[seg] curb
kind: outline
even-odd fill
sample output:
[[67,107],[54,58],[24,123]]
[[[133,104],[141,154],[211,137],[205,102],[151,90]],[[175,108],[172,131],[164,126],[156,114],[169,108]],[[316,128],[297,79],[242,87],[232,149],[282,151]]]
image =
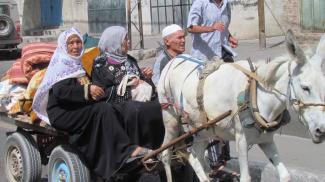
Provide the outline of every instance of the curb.
[[55,36],[23,36],[23,42],[17,46],[21,48],[25,45],[29,43],[38,42],[55,42],[57,41],[57,37]]
[[[250,173],[252,180],[252,182],[274,182],[279,181],[279,178],[278,173],[271,163],[267,163],[252,161],[249,162],[249,167]],[[291,176],[291,181],[298,182],[323,182],[325,181],[325,177],[316,175],[312,173],[299,170],[293,168],[287,167]],[[234,171],[239,172],[239,164],[237,159],[234,159],[227,162],[227,167]]]

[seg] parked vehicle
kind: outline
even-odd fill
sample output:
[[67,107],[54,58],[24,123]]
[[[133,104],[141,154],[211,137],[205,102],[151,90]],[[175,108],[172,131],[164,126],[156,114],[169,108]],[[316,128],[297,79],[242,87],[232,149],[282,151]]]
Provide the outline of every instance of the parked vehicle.
[[21,26],[19,18],[18,8],[17,4],[15,0],[0,0],[0,51],[4,51],[17,52],[18,50],[17,45],[21,43],[22,42],[21,31]]

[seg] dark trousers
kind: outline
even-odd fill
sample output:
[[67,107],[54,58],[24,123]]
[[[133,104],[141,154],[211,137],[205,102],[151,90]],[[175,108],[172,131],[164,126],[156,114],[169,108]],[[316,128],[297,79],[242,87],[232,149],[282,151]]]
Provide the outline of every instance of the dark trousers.
[[207,148],[208,154],[206,157],[206,159],[211,168],[213,168],[219,166],[223,163],[223,165],[226,161],[230,160],[230,151],[229,142],[227,141],[225,141],[211,140]]

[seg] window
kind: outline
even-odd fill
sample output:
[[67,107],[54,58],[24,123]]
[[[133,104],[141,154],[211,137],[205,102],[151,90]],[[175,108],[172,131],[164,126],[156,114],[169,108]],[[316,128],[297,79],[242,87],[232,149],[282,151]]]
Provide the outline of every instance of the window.
[[10,16],[10,10],[9,12],[10,9],[8,5],[0,5],[0,14],[5,14],[9,16]]

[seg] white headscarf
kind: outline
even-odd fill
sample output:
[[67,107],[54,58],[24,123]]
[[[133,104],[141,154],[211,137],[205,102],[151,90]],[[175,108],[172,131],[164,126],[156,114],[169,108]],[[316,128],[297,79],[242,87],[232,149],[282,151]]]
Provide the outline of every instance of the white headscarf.
[[108,54],[108,56],[112,57],[122,62],[126,60],[127,56],[126,55],[122,53],[122,44],[127,34],[127,30],[124,27],[120,26],[113,26],[106,28],[102,34],[99,41],[98,46],[102,54],[103,53]]
[[61,33],[58,39],[58,46],[53,55],[44,77],[42,81],[40,86],[37,91],[34,98],[32,107],[34,111],[40,119],[50,124],[46,110],[48,101],[49,91],[55,83],[68,78],[76,78],[84,76],[85,72],[82,66],[81,61],[81,57],[83,53],[84,49],[82,49],[80,56],[76,57],[68,54],[67,46],[67,42],[68,38],[72,35],[77,35],[82,41],[82,37],[78,30],[74,28],[71,28]]

